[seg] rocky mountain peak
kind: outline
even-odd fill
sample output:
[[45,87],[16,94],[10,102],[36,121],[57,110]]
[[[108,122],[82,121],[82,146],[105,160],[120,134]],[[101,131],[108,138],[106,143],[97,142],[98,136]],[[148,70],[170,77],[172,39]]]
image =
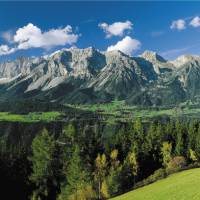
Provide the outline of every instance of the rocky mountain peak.
[[191,63],[196,62],[194,61],[200,62],[200,58],[199,56],[191,55],[182,55],[180,56],[176,59],[173,61],[171,62],[173,63],[175,67],[180,67],[187,63]]
[[39,58],[20,58],[13,61],[0,63],[0,91],[1,89],[0,97],[22,97],[32,93],[37,98],[46,98],[46,94],[50,100],[58,100],[64,102],[90,102],[109,101],[115,99],[119,99],[123,100],[128,99],[133,103],[141,103],[144,97],[151,104],[170,104],[179,102],[186,98],[193,98],[200,94],[200,88],[199,84],[200,78],[200,57],[187,55],[181,56],[174,61],[167,61],[155,52],[149,51],[145,51],[140,57],[131,57],[120,51],[101,52],[93,47],[84,49],[72,48],[59,50],[50,55]]
[[125,54],[121,51],[119,50],[113,50],[111,51],[105,52],[105,55],[116,56],[129,56]]
[[143,58],[151,63],[154,69],[154,70],[157,74],[161,74],[167,72],[167,71],[171,71],[173,67],[173,65],[174,64],[170,63],[161,56],[156,53],[157,52],[150,51],[146,51],[139,57]]
[[142,57],[149,61],[153,62],[157,61],[162,62],[166,62],[166,61],[163,57],[159,55],[155,52],[153,51],[147,51],[149,50],[145,51],[144,52],[141,56]]
[[130,61],[132,63],[135,61],[132,58],[122,52],[118,50],[112,50],[114,51],[105,52],[105,54],[107,65],[110,64],[114,66],[120,67],[124,67],[128,65],[130,65]]

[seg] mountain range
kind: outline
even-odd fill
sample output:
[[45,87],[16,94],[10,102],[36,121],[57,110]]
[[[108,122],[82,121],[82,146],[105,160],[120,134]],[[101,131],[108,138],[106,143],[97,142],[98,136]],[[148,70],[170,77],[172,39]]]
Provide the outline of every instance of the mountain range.
[[172,61],[168,61],[156,53],[151,51],[145,51],[142,55],[135,57],[131,57],[119,51],[102,52],[94,48],[93,47],[82,49],[75,48],[59,50],[50,55],[36,58],[35,57],[27,58],[19,58],[13,61],[8,61],[0,63],[0,100],[3,101],[18,99],[39,99],[53,102],[81,104],[82,103],[96,103],[109,102],[115,100],[124,100],[129,104],[150,106],[157,105],[175,105],[187,101],[198,101],[200,98],[200,56],[183,55]]

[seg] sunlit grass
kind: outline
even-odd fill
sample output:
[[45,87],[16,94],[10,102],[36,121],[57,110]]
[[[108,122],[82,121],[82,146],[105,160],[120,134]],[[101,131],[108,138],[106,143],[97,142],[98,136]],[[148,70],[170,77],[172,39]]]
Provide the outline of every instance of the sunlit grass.
[[21,122],[30,122],[47,121],[53,121],[57,119],[61,116],[61,113],[59,112],[34,112],[27,114],[21,115],[23,114],[14,114],[6,112],[0,112],[0,121],[4,121]]
[[162,180],[158,181],[154,183],[135,190],[125,194],[112,199],[113,200],[199,200],[200,198],[200,192],[199,188],[200,182],[200,169],[190,169],[192,170],[187,170],[170,176]]
[[[173,118],[180,117],[187,117],[200,118],[200,108],[182,108],[184,109],[176,108],[167,109],[159,108],[145,108],[128,105],[123,101],[114,101],[110,103],[101,104],[97,104],[71,105],[66,105],[72,108],[79,109],[83,111],[87,111],[96,113],[106,116],[103,118],[107,121],[105,122],[112,124],[116,122],[117,121],[123,121],[121,122],[131,121],[135,119],[136,118],[140,118],[145,121],[146,120],[157,117],[168,116]],[[63,113],[59,112],[33,112],[25,115],[19,114],[14,114],[6,112],[0,112],[0,121],[9,121],[28,122],[49,121],[53,121],[58,119],[62,119]]]
[[74,108],[76,108],[87,111],[96,112],[102,114],[108,115],[112,115],[109,120],[112,121],[114,117],[119,120],[123,121],[130,120],[136,118],[140,118],[145,119],[163,116],[176,117],[180,117],[178,116],[185,117],[191,117],[200,118],[200,108],[181,108],[183,109],[177,108],[172,108],[168,109],[160,108],[151,108],[151,109],[134,106],[128,105],[123,101],[114,101],[110,103],[101,104],[97,104],[71,105],[67,105]]

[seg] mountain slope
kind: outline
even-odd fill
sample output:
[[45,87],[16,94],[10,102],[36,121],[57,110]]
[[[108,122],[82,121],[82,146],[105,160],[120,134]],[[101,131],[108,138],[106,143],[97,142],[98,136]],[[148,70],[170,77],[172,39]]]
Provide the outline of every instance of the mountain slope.
[[154,183],[132,191],[120,196],[112,199],[114,200],[166,200],[188,200],[188,199],[192,200],[196,200],[200,199],[200,193],[198,185],[200,184],[200,169],[198,168],[199,169],[194,169],[188,170],[174,174],[162,180],[158,181]]
[[182,56],[173,61],[167,61],[155,52],[145,51],[140,57],[131,57],[119,51],[104,52],[91,48],[81,49],[74,48],[57,51],[50,55],[39,58],[20,58],[15,61],[9,61],[0,64],[0,101],[5,101],[11,99],[26,99],[32,98],[51,101],[57,101],[63,103],[96,103],[109,102],[113,100],[125,100],[128,104],[144,105],[148,106],[157,105],[176,105],[182,102],[190,100],[195,101],[199,101],[200,93],[200,56]]
[[131,58],[119,51],[110,51],[112,52],[107,52],[105,55],[106,60],[106,64],[96,77],[91,80],[87,86],[89,87],[93,87],[95,91],[107,92],[108,93],[118,99],[123,99],[131,92],[136,92],[141,90],[146,84],[149,80],[147,79],[151,78],[147,76],[143,70],[134,59]]

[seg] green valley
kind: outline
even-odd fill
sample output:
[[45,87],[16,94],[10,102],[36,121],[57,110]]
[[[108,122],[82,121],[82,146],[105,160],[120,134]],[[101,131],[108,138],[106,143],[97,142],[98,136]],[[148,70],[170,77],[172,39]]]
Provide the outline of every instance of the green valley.
[[62,113],[58,112],[33,112],[26,114],[15,114],[7,112],[0,112],[0,121],[20,122],[27,122],[31,123],[35,122],[44,121],[48,122],[49,121],[54,121],[58,119],[62,116]]

